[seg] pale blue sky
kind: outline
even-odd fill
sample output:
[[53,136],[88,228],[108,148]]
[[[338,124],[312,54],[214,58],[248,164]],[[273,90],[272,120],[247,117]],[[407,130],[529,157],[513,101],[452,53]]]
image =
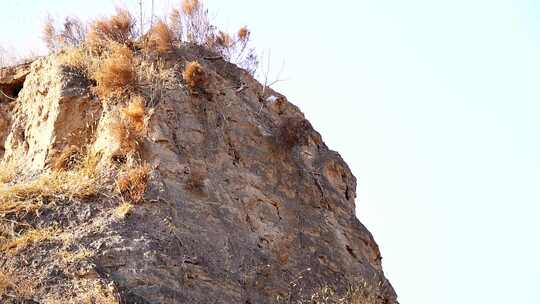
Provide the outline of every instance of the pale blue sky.
[[[357,209],[359,218],[373,233],[381,248],[385,272],[394,285],[402,304],[540,303],[540,185],[540,2],[531,0],[456,0],[448,1],[424,0],[286,1],[210,0],[206,3],[217,15],[217,23],[232,28],[245,24],[251,27],[260,50],[271,49],[274,72],[285,62],[284,81],[275,87],[303,110],[331,148],[340,152],[358,179]],[[40,25],[46,12],[58,17],[68,13],[90,16],[111,11],[114,6],[109,0],[80,1],[2,0],[0,44],[16,45],[20,51],[39,48]],[[157,1],[159,9],[177,1]]]

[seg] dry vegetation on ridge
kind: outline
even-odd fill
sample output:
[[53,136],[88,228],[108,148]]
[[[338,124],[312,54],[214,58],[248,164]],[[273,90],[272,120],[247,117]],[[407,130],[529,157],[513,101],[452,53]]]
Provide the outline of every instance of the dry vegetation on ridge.
[[[153,168],[141,158],[144,143],[147,139],[148,123],[155,105],[169,89],[183,86],[193,95],[204,90],[212,77],[203,60],[185,60],[172,64],[167,59],[181,44],[190,43],[200,45],[213,52],[215,56],[237,64],[253,74],[257,66],[257,57],[249,45],[251,33],[247,27],[241,27],[234,35],[221,31],[210,23],[208,12],[198,0],[184,0],[179,8],[172,10],[168,18],[156,19],[145,34],[139,31],[137,21],[129,11],[120,8],[113,16],[85,24],[75,17],[66,18],[59,29],[50,18],[43,28],[43,38],[48,47],[63,64],[70,67],[92,85],[92,93],[104,106],[112,108],[115,116],[110,120],[112,141],[118,143],[119,150],[112,159],[104,160],[101,154],[93,151],[92,146],[82,148],[70,145],[59,152],[54,162],[38,176],[24,177],[16,170],[19,166],[16,159],[4,160],[0,165],[0,254],[13,256],[47,242],[57,242],[61,248],[55,256],[64,267],[78,267],[95,257],[95,252],[85,246],[75,247],[69,240],[74,235],[67,235],[60,225],[37,220],[46,209],[51,210],[64,203],[92,204],[92,197],[106,197],[115,203],[110,212],[117,222],[126,223],[145,201],[145,194],[148,190]],[[310,298],[292,301],[290,297],[276,297],[276,303],[345,304],[382,304],[379,291],[371,288],[381,288],[381,283],[373,285],[361,281],[353,283],[343,294],[328,286],[316,290]],[[312,129],[307,121],[288,117],[276,128],[277,143],[287,153],[295,147],[306,143]],[[80,285],[89,284],[81,296],[85,303],[119,303],[114,286],[86,283]],[[34,285],[14,284],[21,272],[0,272],[0,298],[6,294],[31,298]],[[211,184],[204,169],[194,169],[186,176],[184,189],[188,192],[202,197]],[[49,303],[61,303],[62,298]],[[106,169],[101,165],[106,161]]]

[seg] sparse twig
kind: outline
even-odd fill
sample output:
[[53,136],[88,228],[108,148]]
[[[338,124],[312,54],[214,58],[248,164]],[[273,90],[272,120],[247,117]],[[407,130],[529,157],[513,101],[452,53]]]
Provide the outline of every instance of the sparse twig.
[[270,69],[271,57],[271,50],[268,51],[268,56],[266,64],[266,68],[263,67],[264,82],[263,87],[260,98],[261,106],[257,114],[259,115],[261,113],[266,101],[267,90],[271,88],[274,85],[278,83],[287,80],[280,77],[283,72],[285,64],[285,61],[283,61],[280,69],[277,75],[276,76],[275,80],[269,82]]
[[9,96],[3,92],[3,91],[0,87],[0,94],[6,98],[9,98],[7,99],[14,101],[18,99],[10,96]]

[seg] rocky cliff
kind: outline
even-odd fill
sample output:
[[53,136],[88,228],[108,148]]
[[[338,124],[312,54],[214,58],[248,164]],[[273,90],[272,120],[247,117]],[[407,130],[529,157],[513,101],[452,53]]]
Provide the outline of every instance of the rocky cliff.
[[[135,50],[136,87],[106,99],[96,88],[101,83],[65,61],[66,54],[49,55],[31,64],[0,70],[0,155],[3,159],[0,171],[0,294],[2,303],[386,303],[397,303],[395,294],[381,269],[381,254],[371,234],[355,217],[356,180],[339,154],[329,149],[298,108],[277,92],[264,87],[243,70],[200,47],[186,44],[163,57],[143,56]],[[186,64],[198,61],[199,80],[193,85],[186,75]]]

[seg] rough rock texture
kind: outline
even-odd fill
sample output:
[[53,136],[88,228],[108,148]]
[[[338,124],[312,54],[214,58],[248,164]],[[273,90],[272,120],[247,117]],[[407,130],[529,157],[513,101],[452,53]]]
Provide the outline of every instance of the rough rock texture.
[[0,69],[0,157],[2,157],[5,149],[4,144],[9,131],[10,123],[11,125],[11,111],[14,104],[14,97],[16,97],[20,90],[30,70],[30,64],[25,64],[14,67]]
[[[141,159],[150,165],[152,172],[144,203],[136,205],[128,217],[121,219],[114,215],[122,199],[109,186],[89,199],[45,200],[39,211],[9,214],[3,219],[37,228],[54,227],[54,237],[32,244],[17,252],[0,252],[0,270],[11,275],[16,285],[28,286],[29,293],[8,291],[2,299],[9,304],[24,300],[40,303],[78,303],[99,302],[95,295],[111,293],[120,303],[296,303],[309,297],[322,287],[328,286],[343,294],[350,284],[360,283],[375,294],[373,303],[396,303],[396,295],[382,272],[380,252],[371,234],[355,217],[356,180],[340,155],[328,148],[297,107],[287,101],[284,96],[267,89],[262,97],[263,87],[247,73],[233,65],[214,58],[204,50],[194,47],[183,47],[166,58],[166,64],[177,73],[178,86],[167,89],[151,107],[146,134],[142,143]],[[92,83],[59,63],[55,57],[38,59],[24,75],[24,85],[16,102],[0,99],[0,153],[5,154],[3,160],[20,159],[27,176],[49,173],[51,164],[67,146],[91,145],[104,156],[103,163],[115,169],[119,148],[114,143],[112,118],[118,106],[102,104],[91,92]],[[190,60],[199,60],[209,80],[204,88],[196,92],[186,89],[181,80],[181,67]],[[64,253],[86,253],[76,259],[58,258]],[[6,75],[14,72],[2,70],[0,84],[8,83]]]

